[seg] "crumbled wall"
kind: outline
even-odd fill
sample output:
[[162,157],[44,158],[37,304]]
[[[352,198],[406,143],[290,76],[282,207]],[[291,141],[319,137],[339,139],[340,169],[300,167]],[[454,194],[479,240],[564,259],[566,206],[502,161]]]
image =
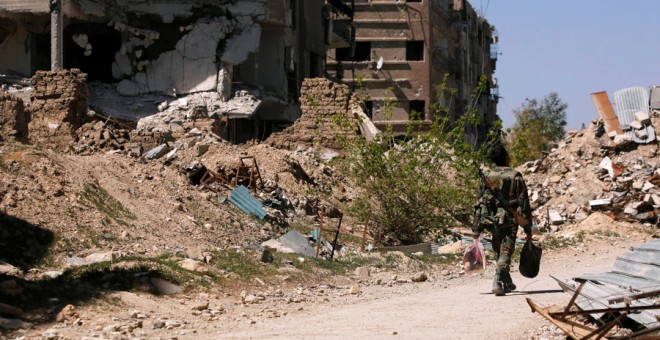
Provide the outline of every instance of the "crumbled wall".
[[30,141],[42,144],[50,144],[53,148],[62,147],[75,140],[75,130],[81,126],[82,120],[87,111],[87,101],[88,91],[86,74],[77,69],[72,70],[38,71],[32,78],[33,93],[31,97],[32,102],[29,107],[32,117],[29,127]]
[[30,120],[30,114],[25,108],[23,101],[19,98],[7,93],[5,93],[0,90],[0,139],[13,138],[23,141],[27,140],[28,134],[28,124]]
[[[333,116],[338,113],[352,117],[351,107],[357,100],[347,85],[335,83],[325,78],[309,78],[304,80],[301,89],[300,105],[302,114],[300,118],[291,126],[281,132],[272,134],[267,141],[272,145],[276,147],[293,150],[298,146],[320,146],[335,149],[341,148],[335,136],[341,131],[333,120]],[[358,122],[351,118],[355,127]]]

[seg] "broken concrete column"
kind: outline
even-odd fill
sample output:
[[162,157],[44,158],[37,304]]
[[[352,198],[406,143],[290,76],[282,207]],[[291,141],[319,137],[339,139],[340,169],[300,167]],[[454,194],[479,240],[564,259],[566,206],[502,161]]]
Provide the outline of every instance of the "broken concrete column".
[[32,80],[33,92],[31,96],[32,102],[29,108],[32,115],[32,119],[29,124],[29,133],[31,141],[43,144],[50,144],[54,147],[62,147],[75,140],[75,130],[81,126],[82,118],[87,113],[87,103],[88,91],[86,74],[77,69],[67,70],[62,69],[55,71],[37,71]]
[[63,21],[62,0],[49,0],[49,5],[51,16],[51,70],[60,70],[63,66]]
[[232,89],[233,65],[226,63],[221,63],[219,73],[218,71],[218,76],[217,91],[220,96],[220,100],[227,101],[231,98]]
[[0,139],[8,138],[10,137],[22,141],[27,141],[28,135],[28,125],[31,119],[29,112],[25,108],[23,101],[19,98],[7,93],[0,91]]

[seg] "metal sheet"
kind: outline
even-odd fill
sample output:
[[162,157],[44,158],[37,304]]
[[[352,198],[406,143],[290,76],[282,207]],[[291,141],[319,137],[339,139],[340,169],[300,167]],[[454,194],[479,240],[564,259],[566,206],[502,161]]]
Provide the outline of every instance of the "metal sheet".
[[[575,302],[578,307],[583,310],[602,309],[622,307],[626,305],[622,303],[609,304],[609,300],[616,297],[623,297],[632,295],[632,292],[622,289],[618,285],[598,284],[591,282],[586,282]],[[657,321],[656,316],[660,314],[660,310],[647,310],[629,314],[628,317],[648,328],[660,326],[660,322]],[[573,294],[578,285],[576,281],[570,280],[562,281],[558,280],[562,288],[568,293]],[[631,306],[637,307],[654,305],[654,301],[647,299],[637,299],[632,302]],[[599,319],[604,314],[591,314],[595,319]]]
[[[614,308],[621,304],[609,304],[609,300],[615,297],[624,297],[639,293],[651,292],[660,289],[660,239],[654,239],[636,247],[631,248],[616,260],[612,271],[598,274],[583,274],[573,279],[580,281],[587,281],[575,303],[582,309],[607,308]],[[660,310],[656,309],[629,314],[628,317],[644,325],[648,328],[660,326],[660,323],[657,318],[660,314]],[[572,280],[559,280],[555,279],[565,291],[575,291],[577,284]],[[651,299],[638,299],[633,301],[633,306],[653,305],[658,304]]]
[[583,274],[575,279],[585,280],[616,285],[635,291],[648,291],[660,289],[660,283],[655,283],[644,278],[639,278],[617,273],[607,272],[608,273],[592,274]]
[[660,86],[654,86],[651,88],[650,97],[650,108],[653,110],[660,110]]
[[592,100],[600,117],[603,121],[605,130],[608,133],[612,131],[616,131],[618,135],[623,133],[620,127],[619,121],[613,109],[607,93],[603,91],[604,92],[591,93]]
[[230,201],[234,204],[240,209],[245,212],[251,214],[261,220],[263,220],[267,214],[262,205],[261,202],[251,195],[249,191],[246,187],[241,185],[232,191],[230,195]]
[[[635,113],[639,111],[647,113],[649,112],[649,90],[647,87],[639,86],[619,90],[614,92],[613,95],[615,107],[614,108],[619,121],[622,126],[629,126],[635,119]],[[645,127],[648,137],[645,139],[638,138],[632,129],[626,132],[633,140],[634,142],[644,144],[654,141],[656,137],[655,132],[652,126],[649,125]]]

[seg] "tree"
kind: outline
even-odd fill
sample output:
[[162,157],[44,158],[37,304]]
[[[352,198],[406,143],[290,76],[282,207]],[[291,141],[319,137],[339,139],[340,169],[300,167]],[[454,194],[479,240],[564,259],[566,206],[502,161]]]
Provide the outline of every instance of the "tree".
[[535,99],[526,98],[522,106],[514,111],[516,122],[513,128],[509,129],[508,132],[511,138],[507,146],[509,150],[512,165],[518,165],[528,161],[540,158],[543,152],[551,149],[553,143],[563,138],[565,134],[567,104],[562,102],[557,93],[551,91],[540,103]]
[[[347,154],[342,167],[347,175],[353,177],[360,186],[361,196],[353,202],[352,213],[362,220],[369,222],[371,236],[380,235],[385,244],[412,244],[428,240],[447,233],[450,228],[469,223],[478,181],[477,173],[471,161],[485,159],[491,143],[484,143],[476,150],[466,141],[465,132],[470,126],[479,123],[475,106],[481,93],[485,88],[486,79],[482,78],[481,86],[473,93],[472,102],[464,114],[454,120],[449,115],[452,96],[456,91],[445,86],[446,82],[438,86],[438,97],[432,108],[434,120],[426,133],[413,133],[421,128],[422,121],[411,120],[408,125],[406,140],[395,138],[390,127],[383,132],[378,140],[370,142],[360,138],[341,139]],[[388,110],[387,102],[384,111]]]

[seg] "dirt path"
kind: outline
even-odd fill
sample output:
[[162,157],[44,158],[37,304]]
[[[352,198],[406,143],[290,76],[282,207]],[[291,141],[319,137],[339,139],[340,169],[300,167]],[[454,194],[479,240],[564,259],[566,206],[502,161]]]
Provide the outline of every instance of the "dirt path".
[[470,278],[464,278],[460,284],[453,284],[445,287],[433,281],[420,284],[411,284],[397,288],[367,287],[356,300],[340,306],[322,307],[309,307],[306,312],[281,319],[271,319],[252,325],[239,325],[226,333],[209,334],[195,339],[211,339],[220,337],[224,339],[267,339],[276,338],[291,339],[358,338],[386,339],[390,338],[421,339],[437,338],[448,339],[516,339],[527,338],[526,332],[536,329],[546,321],[530,311],[525,299],[529,297],[544,305],[551,304],[565,305],[570,298],[568,294],[561,292],[557,284],[549,275],[565,278],[588,272],[602,272],[611,269],[616,257],[627,249],[629,245],[618,245],[602,248],[597,252],[588,249],[576,257],[575,252],[564,251],[560,254],[547,253],[540,275],[534,279],[527,279],[515,272],[514,278],[519,290],[504,297],[495,297],[490,291],[492,273]]
[[456,275],[459,269],[428,273],[429,281],[415,284],[409,280],[411,273],[384,271],[374,273],[369,277],[342,277],[339,283],[317,282],[286,289],[273,286],[262,286],[260,291],[246,288],[246,294],[252,296],[252,302],[233,291],[183,294],[160,297],[145,293],[119,291],[108,294],[103,303],[76,306],[77,314],[66,322],[40,324],[33,329],[25,329],[8,337],[23,336],[27,339],[76,339],[87,338],[122,339],[175,339],[179,340],[234,339],[475,339],[564,339],[561,332],[553,333],[547,321],[531,311],[525,300],[528,296],[543,305],[554,304],[565,305],[570,298],[549,275],[564,279],[580,274],[604,272],[611,269],[616,258],[630,247],[645,242],[637,238],[624,239],[601,239],[564,249],[545,251],[540,275],[534,279],[526,279],[516,272],[512,273],[519,290],[504,297],[496,297],[490,293],[494,268],[488,268],[486,273],[473,276]]

